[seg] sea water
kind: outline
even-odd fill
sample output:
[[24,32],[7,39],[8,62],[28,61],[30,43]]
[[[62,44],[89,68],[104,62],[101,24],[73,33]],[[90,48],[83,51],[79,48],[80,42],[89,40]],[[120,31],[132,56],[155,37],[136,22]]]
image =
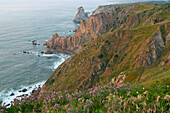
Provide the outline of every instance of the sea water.
[[[31,92],[35,87],[42,86],[56,68],[70,56],[66,54],[61,53],[49,55],[41,54],[41,51],[45,51],[46,47],[42,44],[51,38],[55,32],[61,35],[65,36],[74,35],[73,30],[77,29],[80,26],[72,22],[75,16],[75,13],[78,7],[83,6],[86,11],[91,11],[97,8],[98,5],[108,4],[108,1],[102,0],[6,0],[2,1],[2,0],[0,2],[0,99],[7,103],[8,103],[13,99],[22,94],[27,94]],[[22,89],[27,88],[27,92],[23,93],[17,92]],[[33,45],[31,40],[35,40],[39,45]],[[10,96],[11,92],[15,94],[14,96]],[[23,51],[30,52],[27,54],[23,53]]]

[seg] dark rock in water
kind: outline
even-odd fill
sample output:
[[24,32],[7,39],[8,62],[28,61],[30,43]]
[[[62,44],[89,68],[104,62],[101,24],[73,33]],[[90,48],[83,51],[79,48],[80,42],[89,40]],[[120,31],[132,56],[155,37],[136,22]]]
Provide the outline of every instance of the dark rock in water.
[[25,87],[22,91],[22,92],[26,92],[27,90]]
[[32,94],[36,92],[35,88],[33,91],[32,89]]
[[40,45],[39,43],[38,45]]
[[6,107],[11,105],[9,104],[7,104]]
[[28,53],[25,51],[23,51],[23,53]]
[[48,50],[44,53],[47,54],[53,54],[53,51],[50,49],[46,49]]
[[21,90],[18,91],[21,92],[26,92],[28,90],[25,88]]
[[33,40],[32,43],[36,42],[36,40]]
[[76,29],[72,32],[76,32],[78,30]]
[[11,92],[10,96],[14,96],[16,94],[12,93]]
[[30,86],[29,89],[33,87],[31,86]]
[[40,55],[37,56],[40,57]]
[[28,54],[31,52],[23,51],[23,53]]
[[23,97],[24,95],[25,94],[17,96],[18,97]]
[[28,94],[25,94],[21,95],[17,96],[17,97],[21,97],[28,96]]
[[45,53],[43,52],[45,51],[41,51],[41,54]]
[[33,42],[33,45],[37,45],[37,43]]

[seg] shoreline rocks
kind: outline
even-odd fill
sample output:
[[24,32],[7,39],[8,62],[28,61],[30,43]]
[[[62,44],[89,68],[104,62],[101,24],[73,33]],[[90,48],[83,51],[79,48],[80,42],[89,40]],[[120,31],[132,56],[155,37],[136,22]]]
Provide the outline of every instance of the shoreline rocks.
[[10,96],[14,96],[16,94],[12,93],[11,92]]
[[21,90],[18,91],[21,92],[26,92],[28,90],[25,88]]
[[43,44],[43,45],[47,46],[47,50],[46,50],[45,54],[52,54],[56,52],[62,52],[70,54],[72,54],[74,50],[75,44],[76,42],[77,44],[77,40],[74,40],[73,37],[69,36],[68,38],[68,36],[62,37],[64,36],[59,36],[56,32],[51,39]]

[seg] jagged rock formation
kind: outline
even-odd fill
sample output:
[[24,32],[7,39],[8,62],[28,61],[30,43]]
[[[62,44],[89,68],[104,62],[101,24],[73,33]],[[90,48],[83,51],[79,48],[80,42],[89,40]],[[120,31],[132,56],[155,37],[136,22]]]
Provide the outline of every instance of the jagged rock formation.
[[[48,48],[46,52],[47,54],[50,53],[58,52],[62,52],[66,53],[71,54],[73,49],[74,49],[74,43],[77,43],[76,40],[72,39],[74,38],[70,36],[69,37],[65,36],[66,37],[59,36],[56,32],[51,39],[43,44],[44,46],[45,44]],[[48,49],[51,48],[53,49]],[[52,51],[55,50],[57,51]]]
[[85,20],[88,19],[88,14],[86,13],[85,12],[83,7],[79,7],[77,10],[75,18],[73,21],[73,22],[80,23],[81,20]]
[[[141,56],[139,59],[140,62],[141,60],[140,65],[141,66],[147,66],[151,65],[157,61],[158,61],[158,60],[163,53],[164,50],[170,39],[169,35],[170,36],[169,30],[170,30],[166,24],[165,28],[162,29],[165,29],[168,33],[165,37],[162,30],[161,31],[161,27],[165,27],[163,26],[161,26],[158,30],[153,36],[153,40],[149,43],[148,48],[146,52],[146,54],[142,55]],[[150,40],[146,40],[146,44],[148,41]],[[169,63],[169,61],[170,59],[167,59]]]
[[170,37],[169,4],[167,4],[160,6],[149,4],[135,4],[137,5],[123,6],[119,6],[114,10],[110,13],[101,13],[91,16],[87,21],[81,21],[81,25],[73,37],[73,40],[79,40],[73,44],[75,49],[72,50],[79,50],[75,55],[68,59],[54,71],[50,77],[47,81],[43,86],[41,90],[54,90],[56,91],[68,89],[72,91],[77,88],[88,88],[93,86],[100,81],[110,82],[110,78],[118,76],[121,72],[125,72],[126,78],[124,82],[139,83],[151,83],[157,81],[157,78],[162,79],[170,77],[168,73],[169,73],[170,69]]
[[[50,39],[46,45],[50,48],[53,49],[52,51],[57,51],[64,52],[68,53],[67,51],[69,50],[69,54],[70,53],[76,53],[87,43],[93,40],[99,36],[107,32],[111,29],[113,31],[117,29],[131,29],[135,27],[140,24],[141,28],[142,26],[146,26],[153,25],[164,20],[167,17],[161,16],[155,16],[153,15],[158,15],[162,13],[166,13],[169,11],[167,10],[160,10],[157,12],[147,13],[147,9],[148,10],[156,6],[152,4],[146,4],[146,7],[142,6],[144,11],[143,12],[131,13],[136,11],[140,4],[136,5],[137,4],[124,7],[126,6],[119,6],[113,5],[101,6],[97,8],[89,19],[85,20],[81,20],[80,25],[75,34],[73,37],[64,37],[60,36],[54,39],[59,40],[57,41],[53,41],[55,35],[53,36],[51,40]],[[56,43],[52,45],[57,45],[51,47],[50,44],[52,43]],[[48,50],[51,51],[51,50],[49,48]],[[49,42],[52,41],[54,42]],[[67,41],[67,45],[66,43]]]
[[[97,9],[93,15],[89,19],[80,21],[80,26],[73,37],[65,37],[59,36],[55,34],[50,40],[44,43],[48,47],[58,52],[58,51],[65,52],[69,50],[70,51],[73,53],[77,53],[85,44],[103,34],[104,33],[105,33],[114,25],[116,25],[118,29],[121,26],[115,22],[120,20],[115,19],[117,18],[121,18],[119,19],[123,18],[119,16],[125,16],[125,14],[127,14],[135,7],[133,6],[132,6],[121,11],[118,10],[120,6],[110,5],[106,6],[102,6]],[[69,43],[71,44],[66,44],[67,41]],[[51,46],[51,44],[54,45],[56,46]],[[48,50],[52,51],[49,49],[48,49]],[[115,21],[112,20],[117,20]],[[65,42],[63,42],[64,40]],[[57,40],[59,41],[56,41]]]

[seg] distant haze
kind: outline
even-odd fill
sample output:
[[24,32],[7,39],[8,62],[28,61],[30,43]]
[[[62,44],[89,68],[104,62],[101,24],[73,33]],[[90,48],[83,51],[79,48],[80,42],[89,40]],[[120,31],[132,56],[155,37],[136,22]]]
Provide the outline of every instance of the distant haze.
[[[1,5],[2,3],[7,4],[19,3],[17,4],[24,3],[29,3],[27,4],[32,3],[41,3],[39,4],[48,3],[46,2],[51,3],[62,2],[62,0],[3,0],[5,1],[0,1]],[[127,2],[125,3],[130,2],[136,2],[151,1],[170,1],[170,0],[92,0],[94,1],[101,1],[99,2],[104,1],[110,2],[108,1],[112,2],[121,3]],[[89,1],[90,3],[91,0],[64,0],[66,1],[81,2],[85,1]]]

